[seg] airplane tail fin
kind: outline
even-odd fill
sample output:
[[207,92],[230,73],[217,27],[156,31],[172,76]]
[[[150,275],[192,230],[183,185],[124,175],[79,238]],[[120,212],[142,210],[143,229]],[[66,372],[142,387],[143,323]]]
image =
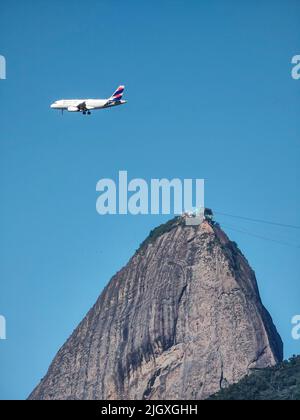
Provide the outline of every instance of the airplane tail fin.
[[120,101],[122,98],[124,92],[125,86],[122,85],[117,88],[117,89],[112,95],[109,99],[112,101]]

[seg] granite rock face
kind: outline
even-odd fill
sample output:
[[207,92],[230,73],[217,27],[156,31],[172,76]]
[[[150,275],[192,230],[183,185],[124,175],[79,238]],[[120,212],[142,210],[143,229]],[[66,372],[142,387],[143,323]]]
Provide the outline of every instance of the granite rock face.
[[46,376],[32,393],[28,399],[76,399],[80,400],[115,399],[204,399],[230,384],[237,382],[253,368],[262,368],[273,365],[282,360],[282,343],[270,316],[262,304],[255,276],[247,261],[237,247],[218,226],[206,221],[200,225],[187,227],[179,217],[160,229],[145,242],[124,268],[113,277],[93,307],[55,357]]

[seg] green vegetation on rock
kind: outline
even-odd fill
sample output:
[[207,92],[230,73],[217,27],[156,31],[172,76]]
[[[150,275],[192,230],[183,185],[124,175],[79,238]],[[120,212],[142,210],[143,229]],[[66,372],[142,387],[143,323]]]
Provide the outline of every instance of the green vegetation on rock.
[[242,379],[240,382],[222,390],[208,399],[213,400],[300,400],[300,356],[294,356],[294,357],[277,365],[277,366],[270,368],[255,370],[248,376]]
[[142,248],[153,242],[159,237],[165,233],[169,232],[176,226],[180,223],[181,219],[179,216],[178,216],[159,226],[152,230],[148,236],[145,240],[140,246],[140,248]]

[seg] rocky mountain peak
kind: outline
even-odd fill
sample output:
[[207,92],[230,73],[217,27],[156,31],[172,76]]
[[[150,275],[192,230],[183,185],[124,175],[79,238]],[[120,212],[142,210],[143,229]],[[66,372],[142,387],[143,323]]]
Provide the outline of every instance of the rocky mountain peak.
[[184,218],[179,217],[155,229],[144,242],[125,267],[112,278],[93,307],[55,357],[46,376],[32,393],[29,399],[204,399],[230,384],[237,382],[254,368],[262,368],[274,365],[282,360],[282,343],[270,316],[261,301],[255,275],[248,262],[235,243],[230,241],[219,225],[207,219],[197,226],[186,226]]

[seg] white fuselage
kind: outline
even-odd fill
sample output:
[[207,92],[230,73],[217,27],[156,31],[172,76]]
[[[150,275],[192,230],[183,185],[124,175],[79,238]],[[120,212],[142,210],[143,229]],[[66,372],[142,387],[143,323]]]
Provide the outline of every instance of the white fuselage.
[[90,110],[106,108],[119,105],[126,103],[125,100],[116,101],[112,101],[109,99],[63,99],[54,102],[51,106],[51,108],[55,109],[68,110],[72,112],[80,111],[82,109]]

